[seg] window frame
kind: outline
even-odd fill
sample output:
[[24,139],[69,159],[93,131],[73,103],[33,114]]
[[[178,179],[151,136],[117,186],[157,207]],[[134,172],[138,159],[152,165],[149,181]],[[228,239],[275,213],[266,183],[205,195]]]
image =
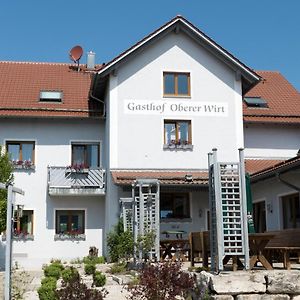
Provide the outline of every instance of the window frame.
[[192,219],[191,204],[191,194],[188,192],[161,192],[160,199],[160,205],[161,205],[163,197],[163,195],[169,195],[171,198],[173,202],[172,204],[173,208],[173,212],[174,210],[175,204],[174,199],[180,195],[180,196],[184,196],[188,206],[187,208],[188,214],[188,216],[186,216],[178,217],[179,216],[171,217],[167,218],[169,217],[162,218],[161,215],[161,206],[159,207],[159,211],[160,221],[163,222],[171,222],[176,220],[177,221],[185,221],[190,220]]
[[[18,232],[22,232],[25,236],[26,235],[33,235],[34,233],[34,210],[32,209],[25,209],[24,208],[22,217],[18,218],[14,221],[14,233],[16,229],[17,233]],[[22,225],[21,219],[25,217],[24,211],[25,212],[31,212],[31,218],[30,220],[32,224],[31,227],[31,232],[24,233],[23,233],[23,230],[21,231],[21,223]],[[15,230],[15,226],[16,224],[16,228]]]
[[[55,209],[54,217],[55,225],[55,235],[62,235],[60,234],[66,235],[71,234],[72,230],[70,230],[72,225],[72,221],[71,219],[73,215],[75,215],[76,212],[82,212],[83,214],[83,222],[82,220],[83,227],[82,232],[81,232],[77,234],[84,235],[85,235],[86,227],[86,218],[87,220],[86,214],[86,210],[84,209]],[[58,212],[67,212],[68,217],[67,226],[67,231],[68,232],[64,233],[59,232],[59,225]]]
[[97,145],[98,147],[98,151],[97,156],[98,164],[96,168],[100,168],[101,166],[100,156],[101,150],[101,143],[97,141],[87,142],[82,141],[78,142],[71,142],[71,165],[75,165],[74,160],[73,162],[74,154],[74,146],[83,146],[84,148],[84,166],[88,167],[86,168],[91,168],[91,166],[88,166],[87,159],[87,146],[92,145]]
[[[191,81],[190,76],[191,78],[190,72],[178,72],[164,71],[163,74],[163,97],[191,97]],[[187,75],[187,88],[188,92],[189,93],[185,94],[178,93],[178,75]],[[171,94],[165,93],[165,76],[167,75],[174,75],[174,94]]]
[[[34,166],[35,164],[35,141],[27,141],[17,140],[15,141],[11,140],[7,140],[6,143],[6,151],[8,154],[9,156],[9,152],[8,149],[9,145],[18,145],[20,146],[19,153],[19,161],[24,161],[22,155],[22,144],[31,144],[33,145],[31,161]],[[13,160],[11,159],[10,159],[11,161]]]
[[183,144],[186,145],[192,145],[192,131],[191,120],[179,120],[169,119],[165,119],[163,125],[163,130],[164,130],[163,134],[164,138],[164,145],[172,145],[172,143],[168,143],[166,140],[166,129],[165,125],[168,124],[175,124],[175,131],[176,137],[174,145],[181,145],[179,142],[179,124],[180,122],[184,122],[188,124],[188,139],[187,144]]

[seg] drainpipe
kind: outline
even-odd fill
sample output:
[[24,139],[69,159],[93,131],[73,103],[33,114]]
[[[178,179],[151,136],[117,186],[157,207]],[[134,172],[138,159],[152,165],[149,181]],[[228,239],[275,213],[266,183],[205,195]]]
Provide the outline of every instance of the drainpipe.
[[94,96],[92,92],[93,90],[93,88],[95,84],[95,79],[97,75],[96,74],[93,78],[93,82],[89,92],[89,97],[97,101],[102,103],[103,105],[103,111],[101,117],[104,117],[105,115],[106,110],[106,106],[104,100],[98,98]]
[[300,192],[300,187],[296,186],[291,183],[290,183],[285,180],[281,178],[281,173],[277,172],[279,173],[276,173],[276,176],[280,182],[293,189],[299,192]]

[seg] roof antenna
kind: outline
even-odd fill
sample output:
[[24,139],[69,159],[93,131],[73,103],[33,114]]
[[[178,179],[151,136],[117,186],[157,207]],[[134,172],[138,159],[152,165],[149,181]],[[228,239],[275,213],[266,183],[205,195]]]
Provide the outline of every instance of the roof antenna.
[[83,50],[81,46],[77,45],[78,46],[75,46],[70,50],[69,55],[70,59],[76,63],[77,63],[77,70],[79,73],[80,68],[79,67],[79,61],[83,53]]

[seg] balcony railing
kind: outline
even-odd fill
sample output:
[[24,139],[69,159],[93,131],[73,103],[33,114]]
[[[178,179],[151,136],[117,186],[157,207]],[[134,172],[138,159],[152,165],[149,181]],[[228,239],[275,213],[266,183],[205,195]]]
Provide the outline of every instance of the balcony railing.
[[74,169],[67,167],[56,167],[48,166],[48,189],[50,195],[80,195],[78,196],[87,195],[105,195],[105,170],[100,168]]

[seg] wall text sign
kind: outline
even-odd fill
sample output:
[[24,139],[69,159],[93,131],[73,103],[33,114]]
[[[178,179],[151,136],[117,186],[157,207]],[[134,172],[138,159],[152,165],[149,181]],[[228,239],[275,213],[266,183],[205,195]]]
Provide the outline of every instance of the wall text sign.
[[124,113],[128,114],[132,114],[155,115],[184,115],[207,116],[215,116],[228,117],[228,104],[223,102],[211,102],[189,101],[178,101],[172,100],[165,101],[137,100],[124,100]]

